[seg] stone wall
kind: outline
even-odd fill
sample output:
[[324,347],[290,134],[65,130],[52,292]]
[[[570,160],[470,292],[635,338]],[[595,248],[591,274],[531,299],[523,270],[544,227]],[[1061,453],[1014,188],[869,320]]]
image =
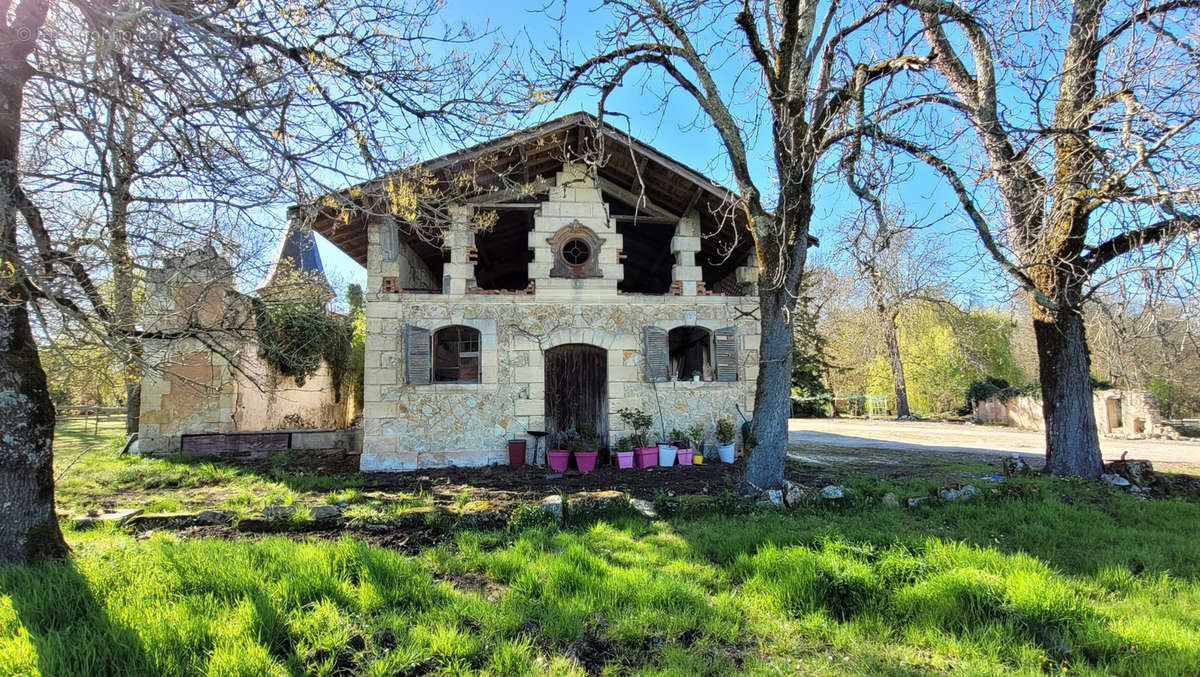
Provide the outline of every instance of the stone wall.
[[[724,416],[739,422],[737,408],[751,412],[758,367],[758,322],[737,312],[754,310],[754,302],[721,297],[617,297],[615,291],[610,299],[586,303],[545,303],[531,296],[448,299],[434,295],[406,295],[405,303],[382,301],[367,304],[367,355],[362,470],[402,470],[441,465],[478,465],[504,460],[506,440],[526,437],[526,430],[545,430],[544,352],[564,344],[588,344],[606,350],[609,430],[608,436],[627,434],[616,412],[623,407],[642,408],[658,421],[660,407],[665,430],[701,423],[711,439],[717,417]],[[737,327],[740,352],[738,382],[681,382],[649,383],[644,377],[643,327],[656,326],[668,330],[678,326]],[[448,384],[410,385],[405,382],[404,331],[406,324],[432,330],[455,324],[477,328],[481,335],[480,378],[477,384]]]
[[[702,424],[711,440],[717,418],[726,417],[740,424],[738,411],[751,412],[758,367],[759,332],[756,297],[702,295],[701,270],[695,258],[701,247],[700,219],[694,211],[678,221],[666,260],[671,267],[676,295],[628,295],[617,292],[625,272],[620,253],[624,243],[588,167],[566,163],[556,177],[546,199],[536,208],[529,236],[531,292],[496,295],[474,293],[475,265],[469,253],[475,242],[471,205],[455,205],[444,241],[450,255],[436,294],[383,292],[382,277],[406,275],[404,248],[397,246],[393,224],[382,218],[369,225],[363,471],[401,470],[450,465],[478,465],[506,460],[506,440],[526,437],[527,430],[546,430],[545,351],[566,344],[583,344],[604,349],[606,357],[608,430],[598,431],[611,441],[626,432],[616,411],[638,407],[656,418],[656,431]],[[686,325],[709,329],[736,328],[738,380],[731,382],[650,382],[645,375],[643,331],[649,325],[667,330]],[[450,325],[465,325],[481,332],[479,383],[408,384],[405,370],[406,326],[435,332]],[[585,239],[596,251],[582,274],[562,275],[555,250],[568,235]],[[751,294],[756,280],[752,260],[738,270],[737,278]]]
[[[1178,432],[1163,423],[1152,395],[1146,391],[1124,390],[1103,390],[1093,392],[1093,408],[1099,435],[1130,438],[1151,437],[1178,438]],[[1027,430],[1043,431],[1045,427],[1041,400],[1030,395],[1023,395],[1002,400],[998,396],[974,403],[973,418],[979,422],[1004,425]]]
[[148,297],[143,327],[147,333],[174,337],[145,340],[146,369],[143,377],[138,451],[150,454],[174,453],[180,450],[180,435],[192,433],[225,433],[301,427],[336,428],[347,426],[353,409],[349,389],[335,402],[330,374],[324,365],[302,385],[278,373],[258,358],[258,347],[254,337],[250,298],[236,291],[230,266],[210,248],[204,247],[147,274]]

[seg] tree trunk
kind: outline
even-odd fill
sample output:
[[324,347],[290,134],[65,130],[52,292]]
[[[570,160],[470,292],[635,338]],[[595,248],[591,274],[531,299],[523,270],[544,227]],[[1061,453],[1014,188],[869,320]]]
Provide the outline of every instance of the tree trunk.
[[776,288],[760,293],[761,332],[760,362],[753,418],[753,429],[757,444],[748,457],[742,489],[748,492],[782,487],[784,463],[787,453],[790,406],[792,353],[794,349],[794,335],[789,321],[788,293],[782,289]]
[[0,493],[4,505],[0,519],[0,564],[34,562],[49,558],[66,556],[69,552],[59,527],[54,505],[53,456],[52,450],[55,414],[30,328],[27,309],[23,301],[0,304],[0,397],[4,404],[5,434],[0,437]]
[[1053,313],[1035,313],[1034,328],[1037,342],[1047,446],[1046,470],[1050,475],[1095,478],[1101,474],[1103,465],[1094,413],[1089,358],[1082,315],[1075,309]]
[[882,324],[884,339],[893,378],[893,383],[896,399],[896,412],[898,418],[904,418],[911,417],[907,396],[906,381],[899,347],[896,315],[881,307],[878,310]]
[[[19,140],[24,85],[33,70],[25,61],[37,32],[17,47],[8,46],[0,56],[0,418],[4,423],[4,434],[0,436],[0,556],[0,563],[29,563],[68,555],[69,551],[59,527],[54,505],[53,448],[55,413],[31,329],[24,280],[24,268],[17,249]],[[45,4],[29,9],[24,2],[15,11],[15,17],[38,26],[45,15]]]
[[133,258],[130,250],[128,224],[132,181],[137,170],[133,140],[136,127],[132,112],[125,114],[123,120],[115,110],[110,108],[110,116],[114,126],[120,125],[123,133],[117,138],[108,137],[108,145],[111,152],[111,176],[112,186],[109,190],[109,216],[106,224],[109,237],[108,255],[112,265],[113,293],[112,297],[113,325],[110,329],[121,346],[124,353],[125,366],[123,375],[126,398],[126,431],[130,434],[137,432],[139,425],[142,345],[134,335],[136,326],[136,312],[134,298],[135,279],[133,269]]
[[127,434],[135,433],[139,430],[140,412],[140,402],[141,392],[140,383],[126,386],[126,428]]

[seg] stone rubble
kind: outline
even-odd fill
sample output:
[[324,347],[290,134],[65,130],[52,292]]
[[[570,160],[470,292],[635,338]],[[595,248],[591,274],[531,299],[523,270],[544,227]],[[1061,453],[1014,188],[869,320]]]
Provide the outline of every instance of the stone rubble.
[[197,513],[194,518],[194,522],[199,525],[212,526],[221,526],[230,524],[237,518],[237,512],[230,510],[204,510]]
[[844,497],[845,489],[839,485],[828,485],[821,489],[821,496],[828,500],[837,500]]
[[555,521],[561,523],[564,517],[563,506],[563,501],[561,496],[556,494],[543,498],[539,505],[539,509],[551,515]]
[[758,501],[761,505],[783,506],[783,492],[778,489],[770,489],[762,493]]
[[634,498],[630,500],[630,505],[633,509],[649,519],[655,519],[659,516],[652,502],[644,499]]
[[1105,473],[1100,476],[1101,481],[1120,488],[1130,487],[1132,483],[1127,479],[1119,475]]
[[265,507],[261,510],[261,514],[268,519],[287,519],[294,515],[296,511],[296,505],[275,505]]
[[338,519],[341,515],[341,511],[336,505],[315,505],[310,510],[310,517],[315,521],[330,521]]
[[968,484],[960,488],[943,488],[939,490],[938,494],[941,499],[948,502],[963,501],[968,501],[982,492],[972,484]]

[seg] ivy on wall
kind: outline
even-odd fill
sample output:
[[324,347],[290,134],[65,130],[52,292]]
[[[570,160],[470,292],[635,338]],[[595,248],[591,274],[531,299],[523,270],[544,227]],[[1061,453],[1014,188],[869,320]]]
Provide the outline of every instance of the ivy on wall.
[[343,384],[352,365],[352,343],[355,331],[354,324],[350,318],[328,312],[320,307],[301,302],[265,303],[255,298],[254,305],[256,331],[259,347],[258,355],[281,374],[293,378],[300,386],[317,371],[322,361],[328,365],[335,394],[335,401],[340,401]]

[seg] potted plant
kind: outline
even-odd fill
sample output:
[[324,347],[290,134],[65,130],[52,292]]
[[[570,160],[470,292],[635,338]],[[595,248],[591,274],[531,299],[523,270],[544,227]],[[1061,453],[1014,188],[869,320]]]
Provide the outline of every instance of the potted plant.
[[618,468],[626,469],[634,467],[634,449],[632,440],[627,436],[623,436],[618,439],[613,448],[616,457]]
[[633,430],[630,440],[633,449],[637,468],[644,468],[652,466],[656,463],[657,448],[648,445],[649,431],[653,423],[653,418],[640,409],[630,408],[623,408],[617,411],[627,429]]
[[677,429],[673,429],[670,434],[671,439],[677,448],[677,461],[679,465],[692,465],[693,450],[688,433],[682,430]]
[[675,464],[677,456],[677,446],[668,442],[661,441],[657,443],[657,453],[658,465],[665,467],[669,467]]
[[578,438],[570,442],[570,448],[575,457],[576,465],[581,473],[590,472],[595,469],[600,443],[594,426],[590,424],[581,424],[579,427]]
[[568,464],[571,452],[569,448],[563,448],[568,447],[575,434],[573,428],[571,430],[553,435],[554,444],[554,448],[547,450],[547,461],[552,471],[557,472],[564,472]]
[[693,452],[693,463],[697,465],[702,464],[704,459],[704,431],[702,425],[696,424],[689,427],[688,432],[688,438],[691,443]]
[[733,463],[736,455],[735,430],[732,422],[727,419],[722,419],[717,422],[716,432],[717,450],[722,462],[727,463]]

